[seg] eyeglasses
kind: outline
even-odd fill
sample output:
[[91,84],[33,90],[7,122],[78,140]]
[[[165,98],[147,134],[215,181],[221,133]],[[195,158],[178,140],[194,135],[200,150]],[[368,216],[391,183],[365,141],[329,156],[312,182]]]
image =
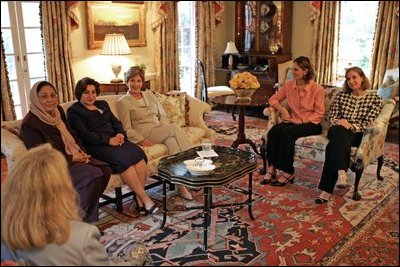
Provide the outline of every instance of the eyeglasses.
[[50,95],[38,95],[39,100],[42,101],[46,101],[49,97],[52,101],[53,100],[58,98],[58,95],[56,94],[52,94]]

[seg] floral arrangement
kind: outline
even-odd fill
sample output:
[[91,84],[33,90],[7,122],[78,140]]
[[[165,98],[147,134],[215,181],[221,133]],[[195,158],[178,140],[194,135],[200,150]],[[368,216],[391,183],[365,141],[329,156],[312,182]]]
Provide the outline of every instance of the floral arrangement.
[[235,74],[229,82],[231,88],[236,89],[257,89],[261,86],[260,85],[256,77],[248,72],[242,72]]

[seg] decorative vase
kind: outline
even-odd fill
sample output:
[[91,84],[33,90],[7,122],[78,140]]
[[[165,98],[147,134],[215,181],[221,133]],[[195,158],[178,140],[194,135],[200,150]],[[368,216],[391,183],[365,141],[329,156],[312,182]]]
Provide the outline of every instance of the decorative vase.
[[233,89],[235,93],[236,97],[236,102],[251,102],[252,100],[252,96],[257,89],[247,89],[235,88],[237,89]]

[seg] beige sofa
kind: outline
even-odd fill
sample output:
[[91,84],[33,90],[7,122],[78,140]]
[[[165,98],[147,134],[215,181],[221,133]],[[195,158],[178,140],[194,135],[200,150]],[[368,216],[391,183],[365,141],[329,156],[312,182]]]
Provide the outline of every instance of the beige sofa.
[[[186,94],[175,93],[167,97],[163,94],[164,104],[167,100],[167,106],[173,110],[184,110],[186,117],[187,126],[182,127],[195,146],[201,144],[203,139],[208,139],[215,143],[215,132],[207,127],[203,118],[204,113],[211,111],[210,105],[190,96],[186,96]],[[7,160],[8,169],[11,169],[13,165],[24,152],[26,152],[26,148],[22,140],[18,137],[21,124],[21,120],[2,122],[1,135],[1,152],[6,156]],[[168,155],[168,151],[166,146],[162,144],[156,144],[150,147],[142,147],[148,158],[148,175],[156,179],[157,170],[157,166],[160,159]],[[111,203],[116,203],[118,211],[122,211],[122,199],[133,194],[133,192],[122,194],[121,187],[123,183],[119,175],[113,173],[106,189],[115,189],[115,197],[109,195],[102,195],[107,200],[100,205],[105,205]],[[108,95],[104,96],[99,96],[98,99],[107,101],[116,117],[119,118],[116,106],[116,102],[122,96],[118,95]],[[72,101],[60,104],[65,112],[75,101]],[[148,184],[147,188],[153,187],[161,183],[158,180],[157,182]],[[183,98],[184,103],[180,102]]]
[[[380,170],[382,166],[383,162],[384,144],[390,117],[395,106],[395,101],[391,99],[382,100],[382,110],[376,120],[376,125],[370,127],[365,130],[361,143],[359,147],[352,147],[351,152],[351,170],[355,172],[356,176],[354,188],[353,199],[357,200],[361,199],[358,189],[358,185],[365,167],[371,163],[378,159],[378,166],[377,175],[379,180],[383,179],[380,175]],[[328,143],[327,133],[330,126],[328,118],[330,108],[336,95],[343,89],[339,88],[329,88],[325,90],[325,116],[321,123],[322,127],[322,134],[303,137],[296,140],[295,147],[295,157],[314,160],[320,162],[325,162],[325,148]],[[263,161],[264,167],[261,173],[265,173],[266,168],[265,149],[265,144],[267,141],[267,135],[272,126],[282,121],[277,110],[271,107],[267,107],[264,111],[264,115],[268,117],[268,123],[267,128],[262,137],[263,142],[261,154],[264,156]],[[286,100],[282,103],[287,107]],[[376,91],[371,91],[368,93],[376,93]]]

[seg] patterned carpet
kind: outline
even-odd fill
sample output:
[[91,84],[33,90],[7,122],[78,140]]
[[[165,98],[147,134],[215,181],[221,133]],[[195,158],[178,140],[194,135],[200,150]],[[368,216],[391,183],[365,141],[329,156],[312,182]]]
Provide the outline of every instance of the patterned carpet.
[[[164,229],[159,229],[162,219],[162,213],[150,216],[140,216],[130,208],[131,199],[127,199],[124,204],[124,211],[118,214],[112,205],[102,208],[101,219],[98,226],[103,233],[101,240],[111,256],[122,255],[121,251],[127,250],[133,241],[140,241],[147,245],[155,265],[193,265],[197,266],[228,265],[234,266],[281,265],[311,266],[316,265],[348,265],[399,266],[399,158],[398,145],[385,143],[385,161],[382,169],[383,181],[378,181],[375,176],[376,164],[368,166],[363,175],[359,188],[362,198],[358,203],[351,199],[353,186],[343,189],[335,189],[335,193],[326,205],[313,204],[318,193],[317,186],[322,167],[321,163],[296,159],[295,164],[296,171],[294,184],[278,187],[260,185],[261,175],[255,173],[253,183],[253,208],[254,222],[249,217],[247,207],[239,206],[214,209],[211,215],[211,224],[208,231],[208,252],[203,252],[203,216],[201,210],[191,210],[170,212]],[[207,124],[217,132],[217,144],[229,146],[236,136],[236,124],[226,112],[214,111],[205,117]],[[247,178],[242,178],[229,186],[213,189],[213,202],[219,203],[244,201],[247,188]],[[173,191],[168,191],[169,196],[168,207],[183,210],[185,206],[198,205],[204,200],[201,189],[193,189],[195,201],[185,201]],[[246,117],[246,135],[260,145],[260,134],[265,130],[266,121],[262,119]],[[161,188],[155,188],[150,191],[151,197],[161,204]],[[354,184],[354,174],[349,172],[349,185]],[[2,158],[2,171],[4,162]]]
[[[251,221],[246,207],[231,207],[212,210],[212,218],[208,233],[208,253],[202,250],[203,239],[202,212],[198,210],[192,210],[169,213],[165,229],[159,229],[162,219],[162,213],[152,216],[139,216],[130,209],[131,200],[125,201],[123,214],[118,213],[111,207],[105,207],[99,227],[104,233],[102,240],[106,247],[110,244],[109,253],[125,247],[128,240],[139,240],[148,246],[155,265],[269,265],[399,265],[399,198],[398,194],[399,176],[399,160],[398,145],[386,143],[386,157],[382,173],[385,179],[381,183],[375,178],[376,165],[371,165],[365,170],[359,188],[362,198],[358,203],[351,199],[353,187],[335,190],[335,194],[327,205],[315,205],[314,200],[318,194],[317,186],[322,163],[296,159],[296,177],[295,182],[284,187],[260,186],[261,175],[255,174],[253,185],[253,213],[255,220]],[[207,124],[217,132],[217,144],[229,146],[236,137],[236,124],[226,112],[214,111],[206,117]],[[239,202],[244,200],[247,187],[247,178],[243,178],[228,187],[213,189],[214,203]],[[266,120],[246,116],[246,135],[260,145],[260,135],[265,130]],[[186,206],[202,204],[203,199],[202,190],[194,190],[195,201],[186,201],[170,190],[169,208],[182,209]],[[161,188],[156,188],[149,193],[161,204]],[[354,183],[354,174],[349,172],[349,185]],[[115,247],[115,239],[119,241],[119,245]]]

